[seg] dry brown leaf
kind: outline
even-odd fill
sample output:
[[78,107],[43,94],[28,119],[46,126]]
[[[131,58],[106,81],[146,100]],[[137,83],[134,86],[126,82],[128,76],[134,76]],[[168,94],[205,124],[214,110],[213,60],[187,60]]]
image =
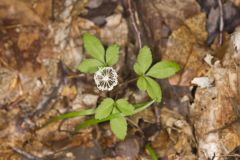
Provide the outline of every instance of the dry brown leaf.
[[48,21],[52,16],[52,0],[38,0],[34,7],[35,12],[39,15],[44,23],[47,23]]
[[39,39],[39,33],[35,32],[21,32],[18,39],[18,46],[20,50],[26,50],[30,48],[33,42]]
[[133,124],[138,124],[139,120],[141,119],[146,122],[151,123],[155,123],[155,118],[156,120],[154,113],[151,111],[153,110],[147,109],[144,110],[136,114],[131,117],[130,116],[131,120],[135,123]]
[[[179,25],[181,25],[184,20],[196,14],[197,13],[199,13],[200,9],[198,5],[195,0],[187,0],[183,1],[173,0],[160,0],[162,1],[157,1],[161,3],[152,4],[157,8],[158,8],[162,15],[162,16],[165,20],[165,21],[170,28],[174,30],[175,29],[179,27]],[[189,7],[190,6],[192,7]]]
[[204,64],[202,60],[206,53],[211,51],[206,50],[203,46],[204,43],[207,37],[207,33],[205,30],[205,18],[206,20],[205,14],[202,13],[186,20],[184,25],[179,28],[173,32],[169,38],[168,45],[166,49],[166,51],[163,55],[163,59],[169,59],[174,60],[181,64],[183,69],[182,74],[179,74],[169,80],[172,84],[180,81],[179,85],[189,86],[191,81],[194,77],[202,75],[205,71],[208,68],[206,64]]
[[164,157],[167,153],[168,149],[171,147],[173,147],[173,144],[169,138],[169,137],[168,133],[164,130],[161,130],[152,143],[152,146],[156,151],[159,157]]
[[[167,144],[169,145],[166,153],[168,158],[171,159],[176,159],[177,156],[181,159],[188,159],[195,160],[196,156],[192,153],[192,148],[195,147],[195,142],[194,137],[192,133],[192,129],[191,127],[184,118],[185,117],[181,116],[178,112],[172,111],[166,108],[162,108],[160,113],[161,125],[167,132],[169,137],[169,139],[172,143]],[[163,134],[158,135],[163,137]],[[163,138],[159,138],[160,141]]]
[[17,76],[13,78],[10,83],[9,89],[11,90],[16,88],[19,83],[19,77]]
[[1,0],[0,3],[0,19],[4,19],[17,20],[18,23],[20,24],[29,25],[33,25],[37,24],[40,25],[44,25],[44,24],[41,19],[31,8],[26,2],[19,0]]
[[65,96],[71,99],[72,99],[76,96],[77,92],[77,90],[75,86],[64,86],[64,87],[61,93],[62,96]]
[[232,1],[236,6],[240,7],[240,0],[229,0]]

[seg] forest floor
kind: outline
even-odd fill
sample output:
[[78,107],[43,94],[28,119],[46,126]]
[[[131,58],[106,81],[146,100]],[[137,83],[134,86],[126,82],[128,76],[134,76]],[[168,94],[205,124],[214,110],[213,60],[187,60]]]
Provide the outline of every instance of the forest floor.
[[[240,22],[240,0],[186,0],[182,1],[176,0],[0,0],[0,160],[89,160],[93,159],[114,160],[146,160],[151,159],[145,145],[149,144],[159,159],[164,160],[223,160],[240,160],[240,70],[239,66],[240,52],[240,37],[234,42],[231,33],[240,34],[240,29],[236,29]],[[118,73],[120,82],[124,84],[124,79],[130,79],[137,77],[132,68],[139,50],[142,46],[147,45],[151,48],[154,62],[162,60],[173,60],[181,65],[181,71],[176,75],[168,79],[158,81],[162,88],[163,98],[160,104],[155,103],[147,109],[129,118],[127,138],[123,141],[118,140],[111,131],[108,123],[103,123],[80,130],[77,134],[72,134],[75,126],[92,116],[82,116],[43,126],[53,117],[68,112],[94,108],[99,104],[104,96],[111,95],[126,97],[131,103],[140,103],[149,99],[147,94],[138,90],[134,83],[128,83],[124,85],[117,91],[111,93],[101,92],[95,86],[92,75],[80,73],[76,68],[85,57],[86,53],[83,45],[82,36],[86,31],[98,37],[105,47],[116,42],[120,47],[120,62],[115,66]]]

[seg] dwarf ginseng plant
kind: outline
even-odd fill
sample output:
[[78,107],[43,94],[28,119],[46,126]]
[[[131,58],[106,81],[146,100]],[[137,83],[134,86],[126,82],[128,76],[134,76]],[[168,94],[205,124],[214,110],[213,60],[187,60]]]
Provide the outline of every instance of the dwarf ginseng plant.
[[[152,64],[152,54],[150,50],[147,46],[145,46],[139,50],[136,63],[134,64],[133,68],[137,76],[137,82],[136,84],[139,89],[147,92],[151,100],[147,102],[139,104],[132,104],[126,99],[121,98],[119,99],[114,99],[110,97],[105,97],[96,109],[89,109],[76,112],[72,112],[68,113],[52,118],[49,123],[69,118],[77,117],[78,116],[95,115],[94,118],[85,121],[76,126],[75,130],[77,131],[80,129],[103,122],[110,121],[110,126],[112,131],[116,136],[118,138],[122,140],[124,139],[127,133],[127,122],[126,117],[133,115],[145,109],[155,102],[158,103],[161,101],[162,95],[161,89],[159,83],[154,79],[160,79],[167,78],[173,75],[180,70],[180,66],[176,63],[172,61],[162,61]],[[92,35],[86,32],[83,36],[84,47],[86,51],[91,57],[82,61],[78,68],[79,72],[94,74],[94,80],[98,89],[102,91],[111,91],[114,87],[118,85],[118,76],[116,71],[113,66],[118,62],[119,58],[119,46],[115,44],[111,45],[105,50],[102,44],[99,39]]]

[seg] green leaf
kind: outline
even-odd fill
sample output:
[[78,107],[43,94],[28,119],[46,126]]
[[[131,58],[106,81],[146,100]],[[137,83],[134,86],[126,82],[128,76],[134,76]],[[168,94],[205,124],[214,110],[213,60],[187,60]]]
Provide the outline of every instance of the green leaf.
[[115,44],[114,44],[112,45],[111,45],[107,48],[106,53],[106,63],[110,66],[111,66],[117,63],[119,58],[119,46]]
[[75,132],[79,131],[81,129],[87,128],[87,127],[98,124],[99,123],[105,122],[110,120],[121,116],[121,114],[119,113],[115,114],[112,114],[109,116],[105,118],[100,120],[98,119],[93,118],[85,121],[81,123],[75,127]]
[[112,113],[113,114],[119,113],[120,114],[121,113],[116,106],[116,104],[114,104],[114,107]]
[[89,55],[90,55],[94,58],[104,63],[105,63],[104,57],[105,55],[105,51],[103,46],[99,39],[92,35],[88,33],[86,33],[83,35],[83,39],[84,47]]
[[101,119],[105,118],[110,115],[110,114],[112,111],[114,103],[114,100],[110,98],[107,98],[103,100],[96,110],[95,118],[97,119]]
[[99,69],[97,68],[101,67],[105,65],[99,61],[95,59],[86,59],[82,61],[78,67],[78,70],[82,71],[80,72],[89,73],[94,73]]
[[47,124],[53,123],[58,121],[67,119],[76,117],[81,116],[91,115],[95,113],[95,109],[86,109],[88,110],[77,111],[66,113],[52,118],[43,126],[49,125]]
[[129,115],[133,114],[134,110],[134,109],[133,105],[129,103],[126,99],[120,99],[116,101],[116,104],[119,110],[125,115]]
[[112,131],[116,136],[118,138],[122,140],[124,139],[127,133],[127,122],[125,118],[121,116],[122,117],[118,117],[110,120],[110,126]]
[[152,148],[148,143],[146,146],[147,147],[145,147],[152,160],[158,160],[158,158],[156,154]]
[[180,70],[180,66],[176,62],[170,61],[163,61],[159,62],[152,67],[151,68],[148,72],[147,75],[151,76],[152,77],[161,79],[166,78],[167,78],[173,75]]
[[161,89],[159,85],[156,81],[149,77],[145,77],[147,82],[147,92],[148,94],[152,99],[158,101],[156,102],[160,102],[162,97],[162,94]]
[[137,75],[143,75],[143,73],[142,73],[140,65],[136,62],[133,67],[134,70]]
[[145,46],[144,47],[140,49],[137,59],[137,63],[135,63],[134,67],[134,71],[139,75],[143,75],[148,69],[151,66],[152,62],[152,55],[149,47]]
[[145,91],[147,88],[147,83],[146,79],[142,76],[139,76],[141,77],[138,77],[137,86],[140,90]]

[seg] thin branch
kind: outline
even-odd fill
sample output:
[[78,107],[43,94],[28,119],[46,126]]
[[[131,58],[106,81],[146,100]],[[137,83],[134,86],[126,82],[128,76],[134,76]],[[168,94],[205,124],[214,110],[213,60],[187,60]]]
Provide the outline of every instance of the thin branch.
[[218,0],[219,10],[220,17],[219,30],[220,34],[219,32],[219,46],[223,44],[223,35],[224,23],[224,19],[223,10],[222,1],[220,0]]
[[137,80],[139,78],[137,77],[135,78],[134,78],[119,84],[118,86],[120,86],[128,84]]
[[76,78],[83,77],[86,75],[84,74],[74,74],[76,75],[71,75],[67,76],[67,78],[72,79]]
[[237,119],[236,119],[229,123],[219,128],[208,131],[206,134],[217,133],[215,132],[221,131],[228,128],[234,124],[239,122],[240,120],[238,117]]
[[134,13],[133,13],[131,0],[128,0],[128,9],[130,14],[130,18],[132,23],[132,25],[136,33],[138,42],[139,48],[142,48],[141,34],[139,30],[138,29],[134,16]]
[[219,157],[232,157],[235,158],[233,157],[238,158],[236,157],[240,158],[240,154],[231,154],[227,155],[224,155]]
[[39,160],[42,159],[38,157],[26,152],[26,151],[23,150],[19,148],[15,147],[11,147],[13,151],[17,153],[23,157],[24,157],[28,160]]

